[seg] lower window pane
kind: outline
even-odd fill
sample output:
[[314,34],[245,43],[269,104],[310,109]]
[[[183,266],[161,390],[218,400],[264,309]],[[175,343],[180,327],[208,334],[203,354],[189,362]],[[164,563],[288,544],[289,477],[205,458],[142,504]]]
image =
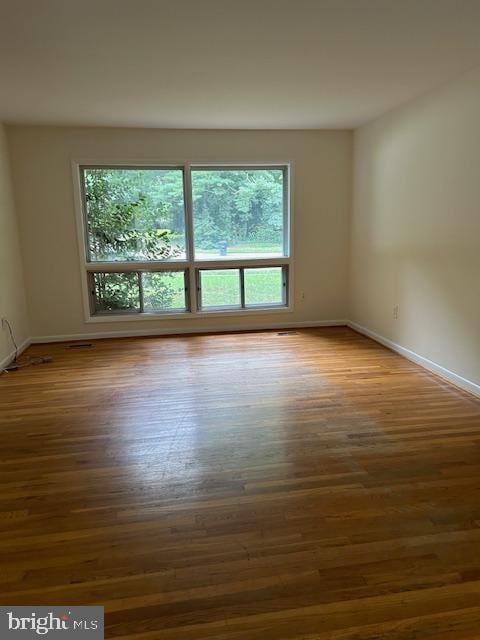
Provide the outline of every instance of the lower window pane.
[[151,313],[172,310],[179,310],[181,311],[186,309],[185,291],[185,279],[184,272],[166,272],[146,272],[142,274],[143,282],[144,304],[144,311]]
[[204,270],[200,271],[201,287],[201,308],[235,307],[240,307],[241,303],[240,290],[240,274],[239,269],[226,269],[222,270]]
[[283,288],[283,271],[282,267],[271,267],[267,268],[247,268],[244,270],[245,306],[266,305],[273,304],[280,305],[284,303]]
[[95,311],[100,313],[105,312],[140,312],[140,298],[138,276],[137,272],[119,273],[115,273],[94,273],[94,291]]

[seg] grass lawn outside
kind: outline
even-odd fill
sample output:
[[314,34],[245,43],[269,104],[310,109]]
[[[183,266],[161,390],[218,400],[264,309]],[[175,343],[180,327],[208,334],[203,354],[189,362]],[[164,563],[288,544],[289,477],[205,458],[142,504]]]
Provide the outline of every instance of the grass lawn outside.
[[[239,269],[226,269],[222,270],[201,270],[201,295],[203,308],[212,308],[230,306],[240,306],[240,278]],[[245,268],[244,272],[245,282],[245,299],[246,305],[282,304],[283,282],[283,276],[281,267],[270,267],[266,268]],[[174,292],[171,309],[183,309],[185,304],[184,283],[183,273],[179,272],[168,275],[168,285]]]
[[220,248],[208,249],[196,248],[195,253],[196,259],[206,259],[215,260],[232,258],[247,257],[252,258],[283,257],[283,250],[281,244],[269,243],[262,243],[257,242],[253,243],[242,243],[235,245],[227,245],[226,251],[226,255],[221,255]]

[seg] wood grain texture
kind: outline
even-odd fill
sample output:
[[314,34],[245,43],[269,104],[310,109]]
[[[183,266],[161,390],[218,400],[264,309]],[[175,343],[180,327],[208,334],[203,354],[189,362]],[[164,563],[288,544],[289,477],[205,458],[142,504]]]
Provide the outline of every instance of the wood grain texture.
[[381,640],[456,640],[480,638],[480,401],[345,327],[287,333],[267,332],[206,336],[100,340],[87,349],[69,349],[66,344],[31,346],[28,355],[52,354],[54,362],[0,377],[0,604],[104,604],[108,637],[132,640]]

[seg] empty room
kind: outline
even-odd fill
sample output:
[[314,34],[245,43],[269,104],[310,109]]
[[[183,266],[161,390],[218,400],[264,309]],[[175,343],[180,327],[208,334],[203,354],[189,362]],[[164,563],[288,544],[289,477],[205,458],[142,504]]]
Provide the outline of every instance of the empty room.
[[78,638],[132,640],[479,640],[480,621],[480,0],[0,0],[0,638]]

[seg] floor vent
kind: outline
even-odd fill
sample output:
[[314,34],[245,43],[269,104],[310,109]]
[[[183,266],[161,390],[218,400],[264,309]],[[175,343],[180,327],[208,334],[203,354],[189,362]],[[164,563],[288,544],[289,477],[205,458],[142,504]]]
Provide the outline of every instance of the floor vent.
[[75,343],[68,345],[67,349],[68,348],[72,349],[77,348],[87,348],[92,347],[92,343]]
[[278,332],[277,335],[281,336],[298,335],[298,332],[296,331],[284,331],[282,332]]

